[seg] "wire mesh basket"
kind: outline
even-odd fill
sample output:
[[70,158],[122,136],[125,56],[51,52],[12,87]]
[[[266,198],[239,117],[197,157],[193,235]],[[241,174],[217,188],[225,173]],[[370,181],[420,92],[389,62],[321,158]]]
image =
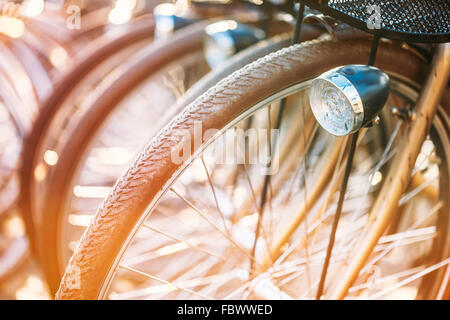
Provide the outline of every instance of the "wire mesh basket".
[[389,38],[412,42],[450,42],[450,0],[327,0],[300,0],[306,5],[360,29],[373,33],[377,33],[381,36]]

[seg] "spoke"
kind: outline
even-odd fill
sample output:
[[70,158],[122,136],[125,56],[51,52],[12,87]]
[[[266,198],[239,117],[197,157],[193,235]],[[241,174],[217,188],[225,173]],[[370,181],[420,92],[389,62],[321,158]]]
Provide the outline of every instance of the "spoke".
[[183,94],[186,90],[184,83],[185,77],[185,71],[183,67],[182,66],[178,66],[168,71],[166,72],[168,73],[163,76],[163,82],[167,88],[171,89],[172,93],[173,92],[177,99],[179,99]]
[[214,228],[227,239],[228,239],[230,243],[247,256],[251,258],[253,262],[253,257],[244,249],[232,239],[230,235],[227,234],[222,230],[212,221],[199,209],[186,199],[173,188],[171,186],[170,190],[175,194],[189,206],[204,219]]
[[[156,259],[160,257],[169,255],[183,251],[189,248],[189,246],[179,242],[175,244],[166,245],[152,251],[137,255],[127,259],[123,264],[130,265],[135,265],[139,263],[146,262]],[[215,236],[219,236],[216,234],[207,234],[200,237],[193,238],[190,242],[191,244],[196,243],[196,244],[205,243],[209,243],[212,241],[216,241],[215,244],[217,246],[220,244]],[[150,239],[149,241],[142,241],[137,243],[144,248],[148,247],[148,242],[153,243],[154,241]],[[139,249],[138,252],[142,252]]]
[[[421,190],[426,196],[433,200],[435,200],[439,198],[439,190],[436,186],[432,185],[429,185],[422,190]],[[416,173],[412,175],[411,187],[414,188],[419,187],[426,182],[424,175],[422,172],[416,172]]]
[[[338,156],[341,151],[341,147],[343,143],[343,139],[338,139],[336,143],[330,144],[328,149],[321,158],[317,167],[316,174],[312,177],[315,182],[314,187],[308,194],[308,201],[291,213],[284,214],[281,222],[274,235],[274,242],[271,248],[272,257],[276,259],[281,255],[283,246],[287,243],[292,234],[296,231],[298,227],[302,222],[305,215],[313,206],[323,193],[323,189],[329,182],[329,177],[335,169],[335,162]],[[268,260],[266,256],[262,264],[263,268],[268,268]]]
[[[436,230],[434,226],[420,229],[408,231],[401,235],[403,240],[395,243],[396,247],[404,246],[423,241],[431,238],[436,235]],[[299,266],[305,265],[307,259],[301,258],[295,261],[287,262],[274,266],[271,271],[274,277],[280,277],[292,272],[295,272]],[[310,260],[312,262],[319,262],[324,259],[325,253],[321,251],[326,247],[327,242],[323,241],[318,243],[311,253]],[[380,238],[380,243],[375,247],[374,252],[384,251],[391,246],[385,244],[393,240],[387,236]],[[350,250],[350,246],[346,246],[346,250],[339,253],[339,257],[345,257],[345,254]],[[335,253],[331,260],[333,261],[337,255]],[[288,268],[293,268],[290,272]],[[337,262],[340,259],[336,259]]]
[[[299,173],[301,167],[301,163],[299,164],[298,158],[302,159],[301,154],[305,151],[301,149],[302,145],[297,143],[292,146],[290,146],[289,150],[290,152],[283,158],[284,160],[280,162],[280,167],[277,175],[273,177],[270,181],[269,186],[271,186],[271,193],[275,195],[279,192],[285,182],[289,179],[291,179],[291,188],[289,188],[291,195],[293,192],[293,186],[295,183]],[[263,188],[263,182],[261,182],[255,191],[260,193]],[[243,212],[248,212],[249,202],[248,200],[243,207]],[[309,142],[313,139],[314,129],[317,129],[317,125],[315,125],[312,134],[308,136]],[[293,178],[291,173],[293,169],[297,172],[296,173]],[[303,133],[306,134],[312,133],[308,129],[304,129],[309,131]],[[285,204],[281,209],[285,208],[287,204]],[[281,219],[281,216],[277,217]],[[269,197],[271,196],[269,192]]]
[[[280,272],[276,274],[273,274],[273,277],[277,278],[279,277],[288,276],[279,282],[280,286],[283,286],[294,280],[304,273],[305,270],[306,272],[306,267],[302,268],[303,267],[294,267],[296,268],[292,268],[289,270],[285,270],[284,272]],[[307,288],[311,288],[311,283],[309,283]],[[306,261],[305,259],[305,263],[306,265]]]
[[[307,194],[308,194],[307,189],[308,191],[307,184],[307,157],[306,159],[307,151],[307,146],[306,139],[304,135],[302,135],[303,149],[302,165],[304,174],[303,173],[304,187],[304,199],[305,206],[309,206],[307,204],[308,199]],[[311,285],[311,281],[309,269],[309,245],[308,222],[308,216],[306,213],[304,220],[304,237],[306,245],[305,246],[306,266],[306,270],[307,282],[309,288]],[[305,108],[303,108],[303,114],[302,118],[303,122],[303,127],[305,127]]]
[[[290,266],[290,269],[287,269],[282,276],[285,276],[291,273],[293,274],[287,278],[291,281],[303,274],[306,268],[300,268],[305,264],[306,260],[302,258],[303,262]],[[310,265],[316,265],[321,263],[325,257],[325,253],[320,250],[319,252],[311,256],[310,261]],[[333,263],[337,262],[344,261],[346,256],[345,253],[340,253],[332,256],[331,260],[329,261]],[[314,290],[319,285],[320,279],[317,279],[313,284],[309,286],[307,292],[302,295],[305,296]],[[284,283],[285,284],[289,281],[283,281]]]
[[158,212],[158,214],[160,214],[166,218],[167,222],[169,224],[173,223],[173,219],[176,219],[177,223],[179,223],[185,227],[190,230],[197,230],[198,227],[188,223],[182,219],[176,214],[175,215],[171,214],[167,214],[166,212],[171,210],[173,209],[169,207],[161,204],[160,203],[156,209]]
[[[231,279],[236,278],[240,281],[249,277],[243,269],[233,269],[233,271],[229,271],[218,275],[205,276],[205,273],[213,267],[218,265],[216,263],[208,264],[208,262],[216,259],[207,259],[207,260],[188,270],[171,282],[171,284],[175,284],[180,287],[186,288],[194,288],[200,286],[210,286],[215,284],[219,284],[227,282]],[[156,286],[153,286],[142,289],[133,290],[131,292],[114,294],[114,297],[120,299],[128,299],[157,294],[165,294],[175,290],[175,286],[165,285],[160,285]],[[195,293],[203,296],[210,297],[210,294],[204,294],[205,289],[200,289]],[[196,278],[189,278],[189,276],[196,274]],[[185,299],[182,296],[181,299]],[[186,291],[181,291],[185,293]]]
[[[362,208],[365,202],[371,186],[371,180],[375,173],[380,171],[383,166],[395,153],[396,149],[395,149],[391,153],[391,149],[396,138],[400,130],[403,123],[399,121],[396,125],[381,156],[379,161],[377,162],[375,166],[371,171],[369,175],[369,180],[364,191],[363,197],[357,208],[352,215],[351,221],[354,221],[361,214]],[[342,243],[347,243],[347,238],[350,234],[346,234]]]
[[402,242],[403,241],[410,238],[420,238],[425,236],[425,238],[429,240],[430,236],[433,237],[436,235],[436,229],[435,225],[430,227],[426,227],[417,229],[409,230],[402,232],[390,235],[387,235],[380,238],[379,243],[379,244],[390,243],[395,246]]
[[257,211],[258,209],[257,200],[253,185],[253,184],[249,175],[247,166],[248,165],[244,164],[244,170],[248,184],[249,188],[251,192],[253,203],[254,201],[255,210]]
[[[331,210],[325,217],[324,215],[331,203],[334,195],[343,177],[344,171],[345,165],[344,167],[343,159],[346,148],[342,148],[340,153],[339,153],[335,168],[333,172],[330,185],[328,189],[328,194],[325,199],[325,201],[322,205],[317,213],[313,218],[313,223],[316,223],[316,227],[314,227],[312,231],[315,231],[318,226],[323,221],[331,214]],[[299,243],[302,247],[308,239],[304,238]],[[313,244],[315,243],[317,234],[314,232],[313,239]],[[348,142],[348,138],[344,145],[347,146],[349,141]],[[365,135],[366,131],[364,131],[361,138]]]
[[154,227],[150,226],[146,224],[143,224],[144,227],[150,230],[163,235],[173,240],[183,244],[193,249],[198,250],[208,255],[216,258],[227,263],[228,263],[228,261],[217,255],[205,249],[191,243],[183,240],[177,237],[167,233]]
[[[231,199],[235,193],[238,177],[240,173],[243,166],[244,165],[250,162],[249,155],[250,154],[249,147],[249,137],[245,136],[244,140],[243,155],[243,164],[238,164],[234,165],[230,173],[225,180],[226,181],[225,185],[232,185]],[[242,126],[244,130],[249,130],[252,126],[254,121],[255,115],[251,115]],[[237,147],[239,152],[241,153],[242,147],[239,143]],[[240,126],[238,125],[233,129],[235,130]],[[236,154],[239,158],[240,153]]]
[[251,298],[255,299],[274,300],[276,299],[291,300],[293,299],[290,294],[280,288],[278,284],[277,286],[269,276],[268,278],[268,274],[264,273],[259,276],[253,281],[254,285],[251,290],[253,297]]
[[430,156],[436,152],[436,148],[434,145],[433,148],[426,157],[425,157],[417,164],[413,170],[411,175],[413,176],[417,173],[418,173],[422,170],[422,166],[428,161],[430,160]]
[[239,287],[230,293],[221,300],[229,300],[234,296],[240,293],[245,291],[250,286],[251,282],[249,281],[243,285]]
[[320,300],[323,293],[325,283],[329,264],[334,244],[339,221],[341,216],[344,199],[352,166],[353,158],[356,150],[356,146],[358,138],[358,132],[353,134],[349,151],[346,166],[339,196],[339,198],[330,236],[329,243],[325,260],[323,267],[321,276],[316,296],[316,300]]
[[215,202],[217,209],[221,217],[226,233],[229,234],[229,232],[225,218],[221,209],[220,209],[216,193],[214,185],[208,169],[205,162],[203,154],[201,156],[201,161],[203,165],[204,169],[206,173],[210,188],[211,188]]
[[[271,159],[269,163],[268,168],[270,168],[272,163],[272,159],[275,155],[276,156],[272,148],[272,143],[274,144],[274,149],[278,143],[278,141],[276,140],[272,142],[271,132],[272,128],[271,114],[271,110],[272,106],[269,106],[267,114],[267,132],[266,141],[268,141],[268,148],[267,153],[271,158],[269,159]],[[268,184],[266,192],[269,192],[268,201],[269,199],[269,204],[270,212],[272,209],[272,201],[273,195],[272,182],[270,178],[270,174],[266,173],[269,178],[268,181],[267,179]],[[281,119],[277,119],[277,123],[275,125],[274,129],[279,130],[280,130],[281,123]],[[278,111],[278,117],[281,117],[285,107],[280,105],[280,109]]]
[[[384,250],[378,255],[371,260],[361,271],[362,274],[364,272],[378,261],[384,256],[388,254],[390,251],[396,247],[396,243],[394,242]],[[430,217],[436,213],[442,208],[443,204],[443,202],[439,202],[438,204],[434,206],[430,212],[424,217],[416,222],[410,229],[414,229],[421,225],[424,222]]]
[[439,292],[437,296],[437,300],[441,300],[444,299],[444,295],[447,288],[448,288],[450,277],[450,265],[448,265],[446,269],[446,270],[443,281],[442,280],[441,286]]
[[[162,285],[154,285],[147,287],[136,289],[126,292],[112,294],[113,298],[122,300],[125,299],[135,299],[141,297],[147,297],[159,299],[168,294],[174,292],[176,288],[169,285],[164,284]],[[184,272],[181,276],[176,277],[170,281],[181,285],[181,281],[178,280],[181,279],[185,276],[189,276],[189,274],[198,269],[198,266],[202,266],[208,262],[208,260],[218,261],[214,258],[209,258],[204,261],[199,262],[196,266],[190,269],[188,268],[189,271]],[[187,293],[184,291],[180,291],[180,293]],[[185,264],[181,264],[186,268],[187,268]],[[160,276],[158,278],[164,278],[166,277]],[[186,285],[182,287],[187,287]]]
[[[305,271],[305,265],[307,260],[304,257],[294,262],[284,263],[275,267],[271,272],[273,277],[277,278],[287,276],[293,274],[280,282],[280,285],[283,285],[302,275]],[[401,242],[397,242],[396,246],[403,246],[415,243],[419,241],[423,241],[424,234],[428,239],[435,234],[435,228],[423,228],[420,230],[412,230],[402,235],[403,241]],[[322,250],[326,246],[326,242],[321,242],[322,245],[316,247],[310,258],[310,264],[315,265],[323,261],[325,254]],[[347,245],[346,250],[333,255],[331,259],[331,263],[344,261],[351,248]],[[379,243],[374,250],[374,252],[384,251],[388,247],[382,243],[387,243],[393,240],[389,235],[381,238]],[[318,286],[319,280],[311,287],[309,287],[309,292]],[[308,293],[303,294],[307,295]]]
[[399,206],[401,206],[408,202],[409,201],[421,192],[428,187],[440,177],[436,177],[429,179],[429,180],[422,184],[418,187],[405,194],[400,198],[399,202]]
[[[305,166],[303,166],[303,161],[305,161],[305,158],[306,150],[308,150],[314,138],[319,127],[318,123],[314,121],[314,126],[311,133],[308,137],[308,141],[301,152],[303,152],[304,157],[301,158],[301,163],[299,164],[291,181],[288,193],[286,197],[283,201],[283,207],[284,209],[292,196],[294,188],[294,185],[301,171],[301,169],[305,170]],[[303,173],[306,174],[306,172]]]
[[[332,178],[327,197],[328,197],[325,202],[320,208],[313,218],[313,223],[309,229],[308,236],[313,233],[312,244],[314,245],[317,236],[316,231],[333,213],[333,206],[324,212],[329,205],[330,200],[331,202],[331,197],[334,193],[338,185],[341,181],[343,171],[344,167],[339,167],[339,176],[335,171],[335,176]],[[300,238],[290,245],[277,260],[274,265],[276,266],[281,264],[284,260],[296,250],[302,247],[305,243],[305,237]],[[366,219],[360,219],[352,224],[352,229],[347,232],[352,232],[355,230],[357,230],[364,225]],[[353,198],[349,198],[345,200],[350,203]],[[340,163],[340,160],[337,162]],[[346,148],[342,148],[343,150]]]
[[376,280],[370,283],[365,283],[351,287],[349,290],[349,293],[353,293],[364,289],[371,289],[371,287],[375,287],[391,281],[395,280],[415,274],[425,269],[424,268],[423,266],[418,266],[420,267],[417,267],[402,271],[376,279]]
[[376,299],[381,297],[392,291],[402,287],[416,280],[449,264],[450,262],[450,258],[445,259],[441,262],[431,266],[399,282],[392,286],[377,293],[370,297],[368,298],[371,299]]
[[[341,148],[341,149],[337,158],[336,165],[334,169],[331,177],[331,181],[325,201],[313,218],[312,220],[313,226],[310,232],[314,232],[317,228],[331,213],[324,216],[324,214],[329,206],[333,198],[333,196],[340,182],[341,175],[343,174],[344,166],[341,165],[343,156],[344,156],[345,147]],[[294,243],[280,256],[276,262],[276,265],[281,263],[295,250],[299,247],[303,247],[307,238],[301,238]],[[314,244],[316,236],[315,233],[313,239],[313,244]],[[366,131],[361,134],[361,138],[364,136]],[[347,141],[345,141],[343,145],[347,145]]]
[[[284,181],[292,177],[291,170],[297,165],[301,152],[301,145],[295,142],[295,140],[301,132],[300,126],[295,126],[293,130],[289,130],[290,134],[292,131],[296,134],[291,134],[283,140],[283,147],[278,157],[279,161],[280,167],[276,175],[268,183],[272,185],[271,192],[267,192],[269,197],[273,194],[277,194]],[[251,211],[250,208],[254,203],[253,199],[248,199],[241,207],[234,220],[238,220]],[[310,125],[301,133],[308,135],[310,140],[312,138],[311,129],[313,134],[317,128],[317,122],[314,122],[315,125]],[[264,186],[265,180],[264,178],[263,180],[256,184],[254,190],[256,195],[261,194]]]
[[[185,282],[190,282],[190,284],[196,284],[191,281],[195,275],[195,279],[207,278],[214,275],[209,275],[208,272],[214,268],[216,268],[220,266],[215,259],[211,258],[200,264],[194,267],[189,269],[185,272],[179,277],[175,281],[178,283],[182,281]],[[216,288],[220,288],[221,281],[215,281],[217,282],[209,281],[205,281],[204,286],[196,291],[207,296],[215,297],[214,293],[217,290],[207,290],[208,286],[213,286],[213,284],[218,284],[220,285]],[[176,299],[184,299],[187,297],[176,297]],[[230,271],[224,273],[227,278]],[[222,264],[222,268],[218,271],[222,271],[222,269],[226,266]],[[238,269],[233,269],[237,272],[239,272]],[[185,288],[189,285],[184,285]],[[228,281],[229,279],[232,277],[228,277]],[[236,276],[235,274],[231,276]],[[219,274],[220,272],[215,273]],[[199,280],[193,280],[198,281]]]
[[[253,202],[254,200],[255,209],[258,210],[257,200],[256,197],[251,180],[249,175],[248,172],[247,166],[244,163],[244,169],[247,179],[249,187],[251,191]],[[267,254],[269,254],[270,256],[269,246],[267,242],[267,240],[266,242],[265,249],[267,250]],[[265,230],[266,229],[262,228],[263,232],[264,235],[266,234]],[[266,240],[266,237],[264,236],[265,237]]]
[[[276,278],[287,276],[284,280],[280,281],[280,285],[284,285],[302,275],[305,271],[305,265],[307,260],[304,258],[288,263],[281,264],[277,266],[275,270],[272,271],[272,276]],[[415,230],[404,235],[404,240],[409,236],[410,240],[406,241],[402,243],[398,243],[398,246],[403,245],[408,245],[424,240],[419,237],[425,233],[429,235],[435,233],[435,227],[432,231],[430,228],[424,228],[421,230]],[[323,261],[325,254],[322,250],[325,246],[318,246],[310,257],[310,265],[316,265]],[[345,261],[347,254],[350,250],[350,247],[347,247],[346,250],[333,255],[330,261],[330,263],[340,262]],[[386,246],[382,244],[392,240],[387,237],[380,239],[380,244],[379,243],[373,252],[384,251]],[[308,292],[303,295],[306,295],[319,285],[319,279],[311,286],[309,286]],[[325,241],[323,244],[326,245]]]
[[[259,213],[255,233],[255,237],[252,250],[251,251],[251,256],[252,258],[250,262],[250,274],[253,274],[255,256],[257,241],[259,237],[261,227],[266,203],[267,199],[267,194],[268,188],[270,181],[271,175],[268,173],[266,173],[260,200],[260,204],[258,212]],[[286,104],[286,97],[280,101],[276,122],[274,128],[279,131],[281,125],[283,114]],[[272,143],[270,134],[269,134],[268,138],[270,159],[267,168],[270,168],[272,165],[272,158],[275,154],[272,154],[272,144],[276,145],[278,142],[276,138]],[[270,132],[271,126],[270,116],[268,117],[269,125],[269,132]],[[269,259],[273,261],[269,250]]]
[[172,282],[170,282],[155,276],[149,274],[138,270],[128,266],[121,265],[118,267],[138,274],[139,274],[143,276],[159,282],[163,283],[167,285],[167,287],[165,287],[167,291],[172,291],[174,287],[175,288],[189,293],[200,297],[209,300],[213,300],[213,298],[205,296],[189,289],[180,286]]
[[[186,268],[187,271],[177,278],[174,282],[183,284],[183,287],[203,286],[196,291],[207,296],[213,296],[217,299],[216,291],[224,284],[229,284],[233,279],[237,279],[239,281],[244,281],[248,278],[248,274],[244,269],[237,267],[230,269],[226,267],[226,264],[221,264],[211,258],[193,268]],[[210,270],[214,270],[214,274],[211,274]],[[233,260],[233,257],[228,257],[232,260]],[[214,262],[209,264],[205,262]]]
[[[307,298],[310,293],[317,287],[320,281],[320,279],[319,279],[315,281],[310,288],[309,287],[307,291],[306,291],[302,297],[303,299]],[[313,299],[313,297],[310,298]]]

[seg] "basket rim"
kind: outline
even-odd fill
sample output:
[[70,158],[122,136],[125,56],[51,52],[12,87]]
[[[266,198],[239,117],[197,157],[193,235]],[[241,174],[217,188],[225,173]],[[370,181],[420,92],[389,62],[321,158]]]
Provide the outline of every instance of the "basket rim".
[[303,4],[324,14],[328,15],[352,26],[356,28],[375,35],[386,38],[408,42],[417,43],[441,43],[450,42],[450,33],[427,33],[405,32],[391,29],[384,27],[377,29],[369,29],[364,21],[328,6],[328,0],[298,0]]

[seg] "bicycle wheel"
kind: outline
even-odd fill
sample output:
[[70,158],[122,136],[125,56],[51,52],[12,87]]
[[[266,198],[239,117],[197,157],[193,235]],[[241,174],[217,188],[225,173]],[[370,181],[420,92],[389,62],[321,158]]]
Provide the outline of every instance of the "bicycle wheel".
[[[216,69],[198,83],[182,97],[183,93],[210,69],[206,66],[203,51],[203,27],[187,30],[174,35],[167,43],[161,46],[155,44],[155,49],[140,62],[123,72],[123,76],[114,81],[102,94],[108,99],[100,98],[95,101],[78,127],[74,130],[77,134],[73,136],[69,148],[62,149],[50,187],[46,201],[47,206],[43,211],[47,216],[46,221],[56,221],[44,225],[43,240],[43,247],[47,248],[45,261],[50,266],[58,266],[59,274],[52,270],[51,275],[62,274],[71,255],[83,231],[102,199],[102,192],[92,199],[85,191],[108,190],[120,174],[127,166],[129,161],[105,164],[106,151],[118,155],[128,154],[127,159],[141,149],[152,136],[186,105],[204,92],[220,79],[248,63],[264,55],[287,45],[289,41],[287,35],[263,42],[237,55],[223,67]],[[134,123],[133,129],[118,124],[124,122],[124,114],[134,114],[129,110],[141,110],[139,117],[144,119],[150,111],[151,117],[159,120],[151,126],[141,127],[142,120],[127,117],[127,123]],[[165,53],[164,63],[158,62],[157,54]],[[137,98],[145,92],[148,102],[142,102]],[[158,105],[153,101],[155,96],[164,97]],[[52,195],[55,189],[60,195],[56,200]],[[100,165],[95,170],[92,166],[94,161]],[[318,33],[311,30],[308,34],[313,36]],[[55,278],[55,285],[59,284],[60,278]],[[177,105],[171,106],[178,98]],[[75,157],[80,160],[74,162]],[[155,89],[159,91],[157,95]]]
[[[270,55],[242,69],[218,84],[186,109],[155,137],[116,185],[99,209],[71,260],[57,295],[60,299],[129,298],[261,298],[312,297],[318,282],[335,202],[336,184],[339,180],[344,141],[329,136],[308,121],[304,98],[309,79],[338,65],[365,63],[369,54],[370,42],[365,40],[337,42],[323,41],[297,45]],[[409,297],[436,297],[435,289],[428,292],[422,280],[424,275],[437,277],[426,280],[439,284],[442,268],[448,264],[448,163],[449,149],[446,113],[440,112],[430,136],[422,148],[422,160],[417,163],[415,174],[422,172],[421,165],[426,162],[429,175],[413,177],[413,181],[427,181],[407,192],[402,199],[412,212],[401,215],[401,221],[393,232],[384,236],[349,294],[354,297],[383,297],[388,293],[397,294],[401,291]],[[218,164],[215,160],[224,149],[220,139],[228,129],[238,126],[251,115],[267,126],[280,98],[289,95],[287,104],[292,120],[285,122],[286,132],[281,128],[279,172],[272,177],[273,185],[269,187],[267,211],[262,220],[260,238],[253,235],[261,209],[255,199],[261,192],[261,172],[259,168],[242,170],[241,179],[229,179],[230,166]],[[337,236],[337,250],[328,277],[332,286],[338,278],[351,243],[367,221],[368,209],[376,198],[378,186],[384,182],[380,168],[389,165],[392,148],[379,149],[374,166],[370,140],[378,138],[370,128],[360,141],[345,205],[341,231]],[[417,84],[424,80],[427,67],[416,54],[389,43],[382,43],[377,54],[377,65],[390,74],[393,84],[390,103],[409,105],[417,98]],[[406,123],[397,122],[387,145],[393,147],[405,129]],[[194,130],[200,130],[202,143],[180,149],[180,141],[194,141]],[[267,150],[271,144],[261,144],[258,149]],[[252,207],[244,206],[248,199],[252,200]],[[195,129],[196,121],[201,122],[202,128]],[[431,161],[437,153],[440,161]],[[421,214],[421,205],[428,214]],[[219,129],[207,135],[209,129]]]

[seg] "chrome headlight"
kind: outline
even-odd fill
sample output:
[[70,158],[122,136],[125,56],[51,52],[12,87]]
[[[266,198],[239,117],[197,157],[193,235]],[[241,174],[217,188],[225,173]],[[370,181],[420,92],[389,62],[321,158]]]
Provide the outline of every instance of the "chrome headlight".
[[349,134],[358,130],[372,121],[381,110],[386,102],[389,94],[389,78],[386,73],[377,68],[365,65],[346,65],[326,72],[312,81],[309,95],[312,112],[319,123],[325,130],[334,135],[339,136],[343,136]]
[[171,3],[163,3],[156,6],[153,11],[155,19],[155,34],[156,38],[166,38],[175,31],[181,28],[193,23],[198,20],[193,17],[189,16],[187,8],[181,7],[175,4]]

